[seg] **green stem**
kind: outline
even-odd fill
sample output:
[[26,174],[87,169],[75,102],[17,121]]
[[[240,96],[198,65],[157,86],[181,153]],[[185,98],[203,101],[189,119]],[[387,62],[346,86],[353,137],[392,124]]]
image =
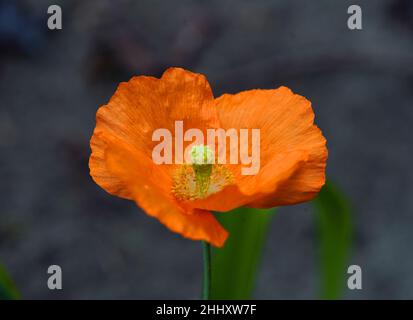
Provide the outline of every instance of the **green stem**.
[[202,299],[205,300],[209,300],[210,296],[211,286],[211,249],[210,244],[204,241],[202,241],[203,247],[203,263],[204,267],[203,274],[203,290]]

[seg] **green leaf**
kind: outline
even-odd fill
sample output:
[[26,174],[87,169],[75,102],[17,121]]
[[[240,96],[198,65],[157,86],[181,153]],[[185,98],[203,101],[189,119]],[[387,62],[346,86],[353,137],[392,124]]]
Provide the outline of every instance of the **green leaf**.
[[212,282],[211,299],[247,299],[251,298],[263,245],[270,220],[273,215],[274,210],[262,210],[243,207],[227,213],[222,213],[217,215],[218,219],[230,234],[223,248],[213,248],[212,265]]
[[346,271],[351,245],[351,234],[352,229],[350,207],[346,198],[338,188],[328,181],[317,197],[313,202],[315,210],[319,237],[319,263],[321,279],[320,290],[321,288],[321,298],[326,299],[338,299],[342,295],[346,280]]
[[15,286],[13,281],[6,271],[3,266],[0,265],[0,300],[12,300],[21,298]]

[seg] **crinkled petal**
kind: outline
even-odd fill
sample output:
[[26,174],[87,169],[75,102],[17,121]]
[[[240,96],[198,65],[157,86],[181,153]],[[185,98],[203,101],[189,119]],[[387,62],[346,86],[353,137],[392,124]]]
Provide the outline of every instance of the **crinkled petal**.
[[270,90],[255,90],[245,91],[234,95],[226,94],[216,99],[216,104],[218,109],[221,127],[227,130],[233,128],[238,130],[243,128],[260,130],[260,169],[257,175],[242,175],[241,170],[244,165],[229,165],[237,184],[229,188],[227,192],[214,195],[203,201],[201,207],[214,210],[233,208],[242,205],[264,208],[290,204],[294,204],[310,200],[317,194],[325,182],[325,171],[327,156],[326,141],[321,132],[314,123],[314,115],[310,101],[294,93],[286,87]]

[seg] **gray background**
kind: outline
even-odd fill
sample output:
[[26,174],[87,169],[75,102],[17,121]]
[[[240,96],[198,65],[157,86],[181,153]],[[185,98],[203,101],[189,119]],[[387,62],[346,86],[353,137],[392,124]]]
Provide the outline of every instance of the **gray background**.
[[[133,203],[109,196],[92,182],[88,174],[89,140],[93,129],[96,109],[112,95],[118,82],[127,80],[134,74],[159,75],[166,66],[178,65],[206,74],[216,95],[253,88],[272,88],[283,84],[312,100],[317,121],[327,138],[329,149],[328,176],[343,189],[351,201],[354,211],[354,247],[349,263],[361,265],[363,272],[363,291],[346,291],[344,298],[354,299],[375,298],[403,299],[413,298],[413,254],[410,246],[413,241],[413,184],[411,164],[413,154],[410,128],[413,120],[413,2],[408,0],[312,1],[307,0],[249,1],[162,1],[158,0],[136,1],[9,1],[19,14],[0,15],[0,258],[12,275],[25,298],[80,298],[177,298],[190,299],[199,297],[201,273],[201,245],[171,233],[156,221],[143,214]],[[318,272],[316,261],[316,237],[313,212],[307,204],[280,209],[271,226],[254,297],[260,299],[317,298]],[[62,4],[63,12],[63,31],[45,30],[48,4]],[[63,269],[63,290],[59,292],[47,290],[47,266],[58,263]],[[347,27],[347,9],[350,4],[360,4],[363,10],[363,31],[350,31]],[[6,1],[0,1],[4,13]]]

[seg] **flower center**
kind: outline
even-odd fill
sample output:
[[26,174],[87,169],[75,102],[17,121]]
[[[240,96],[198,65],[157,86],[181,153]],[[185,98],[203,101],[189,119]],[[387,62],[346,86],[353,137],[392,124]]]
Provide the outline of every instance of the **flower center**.
[[183,164],[178,168],[174,178],[172,191],[177,199],[182,200],[191,200],[202,199],[221,190],[227,185],[232,184],[232,174],[226,167],[220,164],[213,164],[214,160],[212,151],[209,146],[199,145],[193,147],[190,152],[191,164]]

